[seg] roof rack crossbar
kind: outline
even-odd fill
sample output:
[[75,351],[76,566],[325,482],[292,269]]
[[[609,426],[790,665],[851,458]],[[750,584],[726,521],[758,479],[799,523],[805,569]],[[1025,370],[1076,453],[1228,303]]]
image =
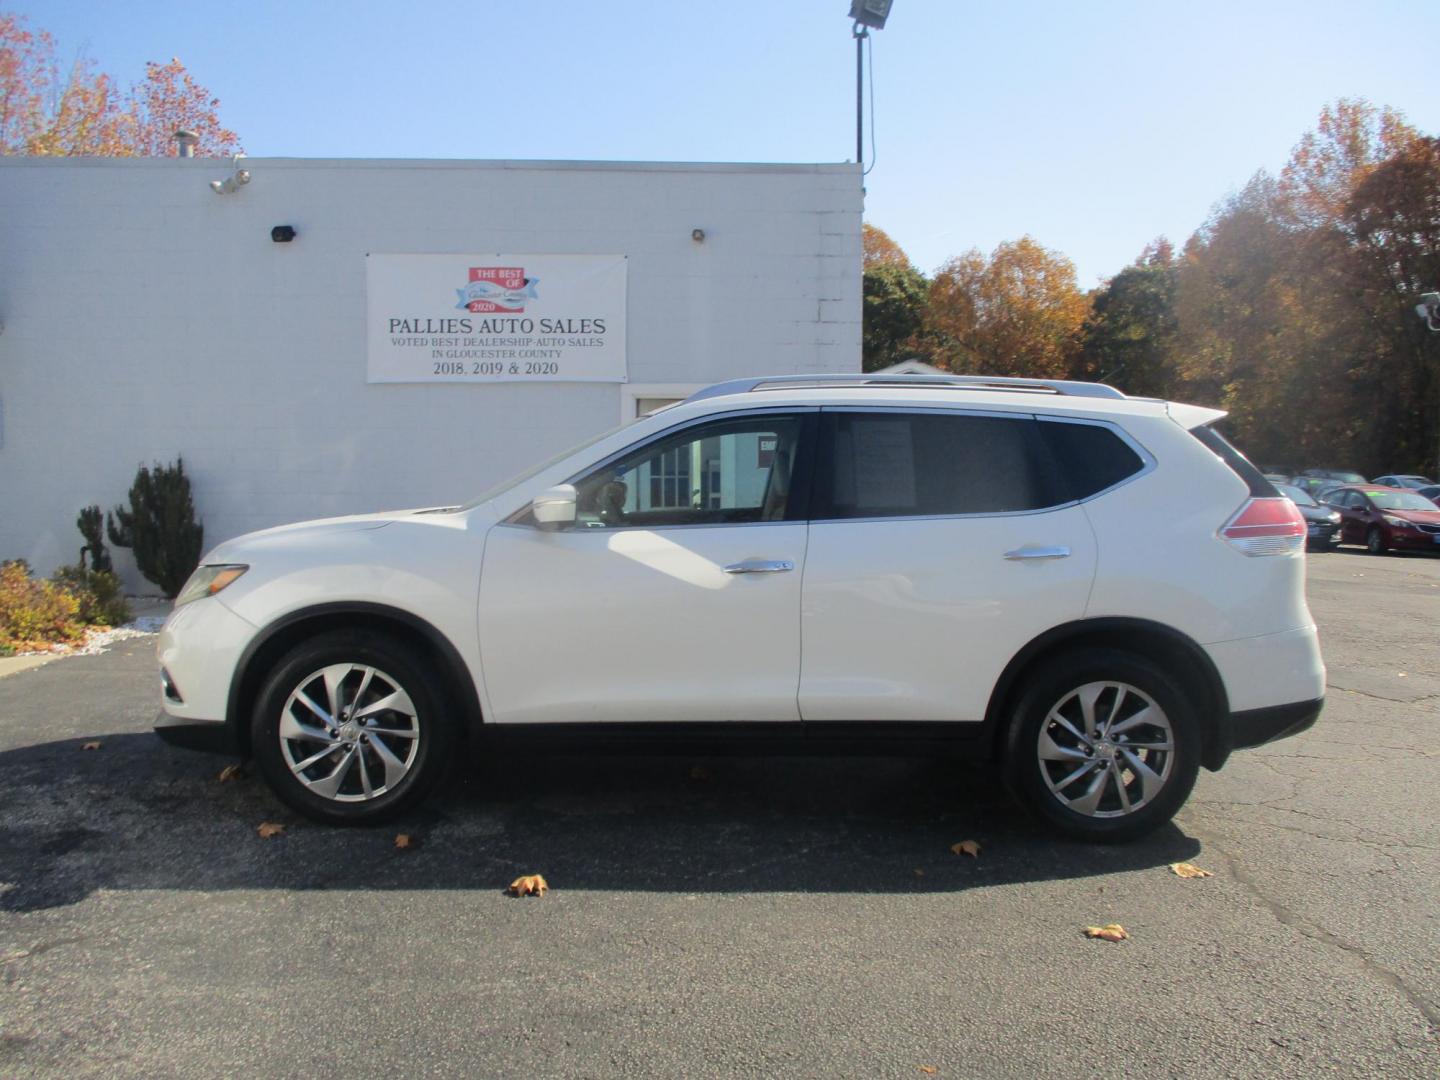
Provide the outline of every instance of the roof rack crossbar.
[[1127,395],[1115,388],[1102,383],[1063,380],[940,374],[851,374],[792,375],[739,379],[718,383],[691,394],[687,402],[727,395],[772,390],[828,387],[835,388],[897,387],[951,389],[974,389],[1013,390],[1095,398],[1124,399]]

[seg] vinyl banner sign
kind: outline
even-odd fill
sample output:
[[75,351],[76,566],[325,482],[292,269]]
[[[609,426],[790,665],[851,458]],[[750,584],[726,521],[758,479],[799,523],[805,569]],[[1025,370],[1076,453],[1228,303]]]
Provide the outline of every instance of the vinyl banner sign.
[[619,255],[438,255],[374,254],[367,255],[368,382],[626,381],[626,257]]

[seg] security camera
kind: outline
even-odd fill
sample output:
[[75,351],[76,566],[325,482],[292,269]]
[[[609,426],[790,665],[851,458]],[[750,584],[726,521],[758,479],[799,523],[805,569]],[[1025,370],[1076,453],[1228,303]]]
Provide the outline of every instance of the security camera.
[[244,185],[250,183],[251,175],[248,170],[241,169],[235,173],[233,179],[237,185]]

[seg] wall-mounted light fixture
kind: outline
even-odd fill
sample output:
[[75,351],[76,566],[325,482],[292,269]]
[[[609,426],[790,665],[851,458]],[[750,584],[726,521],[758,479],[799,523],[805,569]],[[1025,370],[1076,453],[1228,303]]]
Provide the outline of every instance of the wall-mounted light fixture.
[[288,243],[292,241],[297,234],[296,229],[290,225],[278,225],[273,227],[270,234],[273,243]]
[[210,181],[209,187],[217,194],[232,194],[251,181],[250,171],[239,166],[245,154],[237,154],[232,160],[233,171],[231,176],[223,180]]
[[692,240],[698,243],[703,243],[706,235],[704,230],[700,228],[696,228],[692,230]]

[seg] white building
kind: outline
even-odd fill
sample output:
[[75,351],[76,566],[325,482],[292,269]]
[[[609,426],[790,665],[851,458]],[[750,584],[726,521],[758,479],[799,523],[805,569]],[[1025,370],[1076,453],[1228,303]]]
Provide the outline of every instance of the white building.
[[[750,375],[860,370],[862,180],[855,166],[248,159],[0,159],[0,177],[0,558],[25,557],[40,574],[76,559],[82,540],[73,522],[83,505],[123,503],[138,465],[184,458],[208,545],[256,528],[317,516],[460,501],[570,444],[713,381]],[[115,554],[130,587],[145,587],[122,551]]]

